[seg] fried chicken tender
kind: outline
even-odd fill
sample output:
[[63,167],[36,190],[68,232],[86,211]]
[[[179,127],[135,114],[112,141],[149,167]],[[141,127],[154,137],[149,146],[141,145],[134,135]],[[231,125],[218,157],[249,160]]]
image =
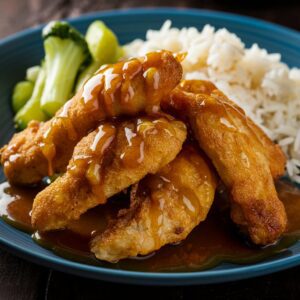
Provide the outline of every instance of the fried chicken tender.
[[52,119],[45,123],[32,121],[25,130],[14,135],[9,144],[1,148],[1,163],[4,168],[4,172],[9,182],[18,185],[27,185],[37,183],[45,176],[55,173],[64,172],[77,142],[97,126],[101,120],[123,115],[135,116],[141,112],[153,113],[157,111],[162,97],[168,94],[179,82],[182,76],[182,68],[180,63],[168,50],[148,53],[145,57],[133,59],[112,65],[105,66],[98,71],[92,78],[87,81],[82,89],[58,111]]
[[273,179],[284,173],[285,157],[279,146],[275,145],[245,114],[243,110],[231,101],[211,83],[203,81],[183,81],[163,102],[163,106],[166,110],[187,118],[199,145],[212,161],[222,180],[230,191],[231,197],[231,216],[234,222],[240,226],[242,230],[249,234],[255,244],[265,245],[276,241],[284,231],[286,227],[287,219],[284,207],[278,198]]
[[148,175],[133,188],[131,192],[131,203],[130,208],[121,211],[118,218],[101,234],[95,237],[91,243],[91,251],[95,254],[98,259],[114,262],[122,259],[139,255],[146,255],[158,249],[167,244],[180,242],[185,239],[195,226],[205,219],[213,202],[216,185],[216,177],[213,170],[210,165],[202,155],[197,147],[190,145],[184,147],[178,156],[170,163],[154,175]]
[[82,213],[93,207],[106,202],[108,198],[120,192],[131,185],[137,182],[149,173],[153,174],[174,159],[179,152],[186,137],[186,127],[182,122],[170,119],[144,117],[115,123],[109,122],[101,124],[98,129],[92,132],[82,139],[75,147],[73,156],[69,163],[66,173],[60,177],[38,194],[34,200],[32,212],[32,226],[40,231],[65,228],[70,221],[78,219]]

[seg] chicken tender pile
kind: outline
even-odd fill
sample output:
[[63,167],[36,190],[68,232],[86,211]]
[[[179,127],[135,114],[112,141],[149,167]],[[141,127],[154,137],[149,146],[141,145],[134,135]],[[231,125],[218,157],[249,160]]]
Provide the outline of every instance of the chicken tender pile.
[[173,243],[177,243],[185,239],[195,226],[205,219],[213,201],[216,185],[216,177],[210,165],[206,160],[197,147],[191,146],[184,146],[182,150],[174,160],[155,174],[148,175],[131,189],[131,205],[129,209],[121,211],[118,219],[103,233],[92,240],[91,249],[99,259],[114,262],[129,256],[146,255],[162,247],[162,245]]
[[44,177],[59,173],[59,177],[35,197],[31,217],[33,227],[40,232],[67,228],[72,221],[78,220],[83,213],[96,206],[105,204],[114,195],[127,189],[130,196],[130,207],[120,211],[117,217],[107,227],[105,231],[91,238],[90,249],[98,259],[113,262],[130,257],[149,254],[165,245],[182,241],[201,222],[205,220],[213,202],[218,181],[222,181],[230,193],[231,219],[255,244],[264,245],[275,242],[285,230],[287,221],[284,207],[277,195],[274,181],[284,173],[285,159],[282,151],[247,117],[242,109],[232,102],[209,81],[182,81],[182,68],[178,59],[169,51],[157,51],[144,56],[101,68],[65,106],[48,122],[42,123],[32,121],[25,130],[14,135],[9,144],[1,148],[1,163],[9,183],[20,185],[31,185],[40,182]]
[[171,91],[179,82],[182,76],[182,68],[179,62],[173,57],[172,53],[165,51],[161,51],[148,54],[144,57],[106,66],[102,68],[90,79],[86,83],[80,91],[60,109],[52,119],[45,123],[31,122],[25,130],[14,135],[8,146],[4,146],[1,152],[1,163],[4,168],[4,172],[9,182],[20,185],[25,185],[37,183],[45,176],[55,173],[65,172],[75,146],[86,134],[97,127],[100,121],[121,116],[134,116],[143,112],[151,113],[158,110],[161,99]]
[[278,198],[273,180],[284,173],[285,159],[284,155],[280,148],[276,145],[245,115],[244,111],[232,102],[211,83],[196,81],[185,81],[180,84],[162,104],[164,108],[188,120],[198,144],[211,160],[219,175],[231,194],[231,219],[246,232],[254,243],[262,245],[272,243],[278,239],[286,228],[287,218],[283,204]]

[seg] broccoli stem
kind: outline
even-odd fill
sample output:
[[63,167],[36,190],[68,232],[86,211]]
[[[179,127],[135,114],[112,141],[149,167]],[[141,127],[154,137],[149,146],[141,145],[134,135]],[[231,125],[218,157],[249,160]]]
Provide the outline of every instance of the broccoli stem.
[[45,82],[45,78],[46,78],[44,69],[42,68],[39,73],[33,90],[32,95],[25,105],[19,110],[14,119],[14,120],[16,124],[17,128],[22,129],[26,128],[26,127],[31,120],[44,121],[48,118],[47,117],[43,112],[40,107],[40,100],[44,87]]
[[36,65],[31,67],[26,70],[26,80],[30,81],[34,83],[36,82],[39,72],[41,68],[39,65]]
[[89,27],[86,33],[86,40],[90,51],[94,60],[100,62],[101,64],[112,63],[114,62],[119,46],[118,40],[116,36],[102,21],[96,20]]
[[76,89],[75,87],[76,92],[80,89],[87,80],[99,69],[102,64],[100,62],[94,61],[81,73],[80,74],[77,80]]
[[15,113],[19,111],[26,103],[30,98],[32,94],[34,85],[32,82],[28,81],[22,81],[20,82],[19,82],[15,85],[12,97],[12,106]]
[[62,39],[52,36],[46,39],[44,43],[46,55],[45,59],[46,77],[46,82],[41,101],[41,107],[44,112],[50,116],[54,115],[55,113],[70,97],[77,73],[84,59],[83,52],[79,45],[68,39]]

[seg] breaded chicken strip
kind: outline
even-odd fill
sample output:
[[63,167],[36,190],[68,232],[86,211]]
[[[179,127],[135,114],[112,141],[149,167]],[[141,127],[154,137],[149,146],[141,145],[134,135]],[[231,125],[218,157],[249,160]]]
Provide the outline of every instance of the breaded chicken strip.
[[284,206],[278,198],[273,179],[284,173],[285,158],[280,148],[276,145],[245,115],[244,111],[231,101],[212,84],[204,81],[186,81],[173,91],[169,97],[164,100],[163,107],[168,111],[172,111],[187,118],[200,146],[212,161],[225,185],[229,188],[231,195],[231,216],[234,222],[249,234],[254,243],[264,245],[272,243],[278,239],[285,230],[287,221]]
[[31,122],[27,129],[14,135],[9,144],[1,148],[1,163],[4,168],[4,172],[9,182],[15,184],[26,185],[38,182],[45,176],[58,172],[64,172],[75,146],[79,140],[92,130],[96,128],[99,121],[122,115],[134,116],[141,112],[153,113],[158,111],[161,98],[169,93],[180,81],[182,74],[182,68],[180,62],[175,59],[171,52],[165,51],[151,52],[142,58],[133,59],[115,64],[102,67],[92,78],[87,81],[82,89],[58,111],[52,119],[45,123]]
[[84,137],[75,147],[73,156],[68,165],[67,172],[38,194],[34,200],[32,212],[32,225],[40,231],[64,228],[70,221],[78,219],[82,213],[95,206],[105,203],[108,198],[137,182],[149,173],[155,173],[164,166],[174,159],[179,152],[186,137],[186,127],[182,122],[163,118],[154,118],[144,117],[118,123],[104,123],[96,130]]
[[180,242],[185,239],[195,226],[205,219],[213,201],[216,185],[216,178],[212,169],[196,147],[190,145],[184,147],[178,156],[170,163],[154,175],[149,175],[140,182],[132,189],[131,196],[131,205],[129,209],[121,211],[119,217],[104,232],[93,239],[91,245],[91,251],[95,254],[98,259],[114,262],[122,259],[139,255],[146,255],[158,249],[167,244]]
[[235,109],[237,114],[238,112],[246,123],[247,126],[261,146],[261,151],[263,151],[267,158],[269,162],[269,166],[273,177],[273,179],[277,179],[284,174],[285,168],[286,159],[279,145],[274,144],[268,137],[250,118],[246,116],[244,111],[237,105],[231,101],[219,90],[216,87],[213,83],[207,81],[197,80],[184,80],[179,84],[178,88],[187,92],[198,94],[205,94],[216,97],[222,102],[223,102]]

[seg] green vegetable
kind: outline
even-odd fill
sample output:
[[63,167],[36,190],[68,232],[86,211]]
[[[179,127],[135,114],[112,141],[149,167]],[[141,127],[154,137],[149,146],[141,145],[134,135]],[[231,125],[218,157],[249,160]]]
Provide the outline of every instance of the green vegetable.
[[94,21],[89,27],[86,34],[86,40],[88,44],[89,49],[92,55],[94,60],[102,64],[113,63],[115,61],[119,47],[118,39],[112,31],[101,21]]
[[115,63],[123,54],[123,49],[119,45],[117,38],[113,32],[101,21],[94,21],[89,27],[86,34],[86,38],[90,51],[92,55],[93,59],[92,63],[79,75],[76,86],[75,90],[77,91],[81,88],[85,81],[89,79],[103,64]]
[[[88,79],[103,65],[102,63],[95,61],[93,61],[86,69],[82,71],[78,77],[75,90],[77,92]],[[121,56],[122,57],[124,55],[124,51],[122,47],[119,47],[113,62],[117,62]]]
[[30,98],[24,106],[19,110],[14,119],[17,127],[20,129],[24,129],[31,120],[44,121],[48,118],[47,117],[45,113],[41,110],[40,105],[40,101],[44,88],[46,75],[45,77],[45,70],[42,68],[39,73],[35,84],[34,87],[31,98]]
[[124,56],[124,51],[123,47],[119,46],[117,50],[116,55],[114,59],[114,62],[117,62],[120,58]]
[[41,68],[39,65],[36,65],[31,67],[26,70],[26,80],[30,81],[34,83],[36,82],[39,72]]
[[89,64],[91,59],[87,44],[83,36],[66,22],[55,21],[50,23],[43,29],[43,34],[45,54],[45,62],[46,80],[44,90],[41,99],[41,107],[48,115],[52,116],[69,98],[75,83],[76,76],[81,66]]
[[79,77],[78,77],[75,90],[78,91],[87,80],[99,69],[102,64],[96,61],[94,61],[81,73],[80,73]]
[[32,82],[28,81],[21,81],[15,85],[12,97],[12,106],[15,113],[21,109],[29,99],[31,97],[33,90],[34,85]]

